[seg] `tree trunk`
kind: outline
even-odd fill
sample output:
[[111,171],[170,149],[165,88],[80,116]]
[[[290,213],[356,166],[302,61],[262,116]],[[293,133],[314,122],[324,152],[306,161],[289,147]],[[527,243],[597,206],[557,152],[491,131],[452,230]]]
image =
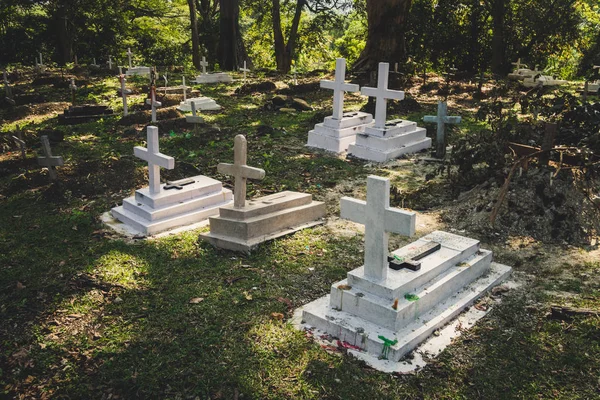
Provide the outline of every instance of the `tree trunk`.
[[194,67],[198,70],[200,69],[200,54],[199,39],[198,26],[197,13],[196,9],[195,0],[188,0],[188,3],[190,14],[191,33],[192,39],[192,53],[193,63]]
[[491,69],[494,74],[504,74],[508,71],[505,70],[506,61],[505,63],[505,47],[506,49],[504,30],[504,18],[506,10],[506,0],[494,0],[491,5],[491,13],[493,30],[492,39],[492,54]]
[[480,0],[473,0],[470,18],[470,29],[471,39],[470,50],[466,62],[465,69],[471,74],[476,74],[480,68],[483,69],[484,65],[479,65],[481,57],[480,53],[481,49],[479,42],[481,28],[480,27],[481,9]]
[[286,45],[282,30],[281,23],[280,0],[272,0],[272,10],[274,41],[274,46],[276,62],[278,71],[285,73],[290,73],[292,61],[295,56],[295,52],[298,36],[298,30],[303,8],[306,3],[306,0],[297,0],[296,4],[296,8],[287,44]]
[[406,56],[405,34],[407,18],[412,4],[412,0],[366,0],[366,6],[368,26],[368,33],[366,45],[359,58],[354,65],[353,70],[360,72],[365,72],[376,70],[379,62],[400,62],[406,60]]
[[73,35],[73,31],[70,27],[70,24],[65,7],[61,5],[59,5],[54,16],[54,22],[56,27],[57,37],[58,60],[63,65],[72,61],[73,61],[73,44],[74,40]]
[[221,69],[226,70],[235,70],[242,65],[244,60],[248,61],[247,53],[242,39],[241,30],[239,24],[239,0],[220,0],[220,14],[219,18],[220,30],[218,57]]

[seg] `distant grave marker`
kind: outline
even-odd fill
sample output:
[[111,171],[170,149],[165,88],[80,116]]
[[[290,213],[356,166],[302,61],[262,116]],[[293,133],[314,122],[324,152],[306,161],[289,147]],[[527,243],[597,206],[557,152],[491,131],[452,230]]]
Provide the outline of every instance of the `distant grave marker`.
[[425,116],[423,119],[424,122],[437,124],[436,149],[436,157],[441,158],[445,157],[446,149],[446,124],[457,124],[461,123],[462,118],[459,116],[447,116],[447,102],[438,101],[438,109],[437,116]]
[[38,156],[38,164],[44,167],[47,167],[49,172],[49,176],[51,180],[57,180],[57,175],[55,167],[64,165],[64,159],[60,156],[53,156],[49,142],[48,136],[45,135],[41,137],[42,149],[45,156]]

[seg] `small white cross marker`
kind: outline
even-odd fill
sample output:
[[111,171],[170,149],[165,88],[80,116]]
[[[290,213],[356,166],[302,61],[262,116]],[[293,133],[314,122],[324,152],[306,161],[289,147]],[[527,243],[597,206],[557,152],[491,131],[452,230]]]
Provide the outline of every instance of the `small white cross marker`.
[[342,198],[340,204],[340,217],[361,224],[365,225],[364,273],[366,277],[376,282],[386,280],[388,270],[388,232],[397,233],[408,236],[414,236],[416,224],[416,216],[415,212],[409,212],[394,208],[390,208],[389,203],[390,183],[389,179],[376,176],[369,176],[367,180],[367,202],[347,197]]
[[110,55],[109,54],[108,61],[108,66],[109,70],[112,70],[112,59]]
[[364,87],[360,90],[362,94],[371,97],[376,97],[375,123],[374,127],[378,129],[385,129],[387,113],[387,99],[393,99],[400,100],[404,99],[404,91],[389,90],[388,87],[389,63],[379,63],[378,78],[378,88]]
[[335,81],[321,80],[320,85],[322,88],[334,90],[333,99],[333,119],[337,120],[341,120],[343,116],[344,100],[344,96],[345,92],[359,92],[359,85],[345,83],[346,63],[345,58],[337,58],[336,63]]
[[56,180],[57,178],[55,167],[64,165],[64,159],[60,156],[53,156],[51,150],[48,138],[48,136],[45,135],[41,136],[42,148],[45,156],[38,156],[38,164],[42,166],[47,167],[49,172],[49,176],[51,180]]
[[129,47],[127,52],[129,68],[130,70],[132,67],[132,54],[133,54],[130,49]]
[[202,72],[203,74],[207,74],[207,70],[208,62],[206,62],[206,59],[204,55],[200,64],[202,68]]
[[265,176],[265,170],[247,166],[247,143],[246,138],[242,135],[237,135],[234,140],[234,164],[219,163],[217,167],[218,172],[225,175],[230,175],[234,177],[235,184],[234,191],[234,208],[243,208],[245,205],[247,186],[246,188],[247,179],[251,179],[262,180]]
[[457,124],[461,123],[461,116],[447,116],[447,102],[438,101],[438,109],[437,116],[425,116],[423,119],[424,122],[433,123],[437,123],[436,152],[436,156],[440,158],[444,157],[446,150],[446,141],[445,124]]
[[139,146],[134,147],[134,155],[139,158],[148,162],[149,176],[149,186],[151,195],[160,193],[160,168],[174,169],[175,162],[173,157],[167,156],[159,152],[159,147],[158,128],[154,126],[148,126],[147,131],[147,148]]
[[522,67],[527,68],[527,65],[521,63],[521,59],[519,58],[517,61],[517,62],[511,64],[514,65],[516,67],[515,71],[518,71]]
[[244,65],[243,68],[239,68],[241,69],[239,70],[243,72],[243,81],[245,84],[247,77],[247,72],[250,72],[250,69],[247,68],[247,63],[248,62],[244,61]]

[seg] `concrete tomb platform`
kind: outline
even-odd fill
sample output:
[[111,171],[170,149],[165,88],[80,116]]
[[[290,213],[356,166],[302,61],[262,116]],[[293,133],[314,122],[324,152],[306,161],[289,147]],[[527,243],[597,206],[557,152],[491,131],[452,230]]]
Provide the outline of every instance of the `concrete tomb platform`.
[[333,284],[328,295],[301,307],[301,324],[296,327],[313,331],[315,338],[326,334],[359,349],[354,354],[368,362],[378,357],[397,362],[435,331],[445,325],[483,294],[508,276],[511,271],[510,267],[492,263],[492,252],[480,249],[480,241],[445,232],[437,231],[393,252],[388,254],[389,231],[413,237],[416,225],[416,213],[389,207],[390,180],[370,175],[367,180],[367,201],[344,197],[340,203],[340,217],[365,225],[364,265],[348,273],[347,278]]
[[[397,361],[471,305],[475,300],[508,277],[511,271],[510,267],[491,262],[492,252],[480,249],[478,241],[449,233],[437,231],[393,252],[401,257],[416,248],[433,241],[441,244],[440,250],[420,260],[423,264],[418,272],[405,269],[397,271],[390,269],[386,281],[375,282],[364,275],[364,268],[360,267],[348,273],[347,278],[332,285],[330,294],[303,307],[302,319],[304,328],[325,332],[361,349],[367,356],[376,357],[383,353],[384,341],[378,337],[399,341],[390,347],[387,357],[391,361]],[[397,298],[397,306],[393,307]]]
[[97,105],[82,105],[78,106],[71,106],[58,116],[59,124],[75,124],[82,123],[106,117],[114,116],[115,114],[113,110],[107,106]]
[[232,191],[222,188],[222,183],[214,179],[201,175],[173,182],[168,182],[164,186],[160,181],[160,168],[174,169],[175,163],[173,158],[159,152],[158,128],[150,125],[147,132],[147,148],[139,146],[134,147],[134,155],[148,162],[149,180],[149,186],[136,191],[134,196],[124,199],[122,206],[116,207],[111,210],[111,215],[130,229],[121,229],[113,227],[117,230],[132,232],[147,236],[154,235],[170,229],[192,225],[204,220],[213,215],[217,215],[219,207],[228,206],[232,201]]
[[287,191],[252,200],[246,201],[247,179],[263,180],[265,175],[264,170],[247,165],[247,141],[243,135],[236,135],[234,143],[234,164],[220,163],[217,168],[220,173],[233,176],[235,181],[234,196],[234,204],[221,208],[219,217],[210,217],[210,232],[199,236],[217,247],[248,253],[263,242],[313,226],[323,223],[326,210],[324,202],[318,202],[311,200],[313,195]]
[[187,99],[181,103],[177,108],[179,111],[186,112],[191,112],[192,108],[191,104],[194,103],[196,110],[202,110],[206,111],[215,110],[219,110],[223,108],[212,99],[207,97],[199,97]]
[[400,120],[387,121],[385,128],[366,127],[365,132],[357,135],[355,143],[349,146],[348,153],[356,157],[376,162],[385,162],[399,157],[404,154],[414,153],[431,147],[432,143],[432,139],[426,136],[426,129],[418,127],[415,122]]
[[136,76],[134,75],[150,76],[151,72],[151,68],[150,67],[142,66],[135,66],[137,67],[129,68],[126,72],[126,76]]
[[201,84],[224,83],[229,83],[233,82],[232,76],[227,73],[223,72],[216,73],[204,73],[197,76],[191,83]]
[[190,225],[201,221],[218,214],[219,207],[229,205],[232,201],[232,192],[228,189],[223,188],[221,182],[205,176],[198,175],[182,181],[194,180],[192,184],[187,184],[178,189],[165,190],[165,184],[158,194],[153,194],[146,188],[136,190],[135,195],[123,200],[123,205],[112,209],[111,212],[114,218],[132,227],[141,234],[148,236],[185,225]]
[[221,207],[219,217],[209,217],[210,225],[210,232],[199,236],[217,247],[242,252],[249,252],[262,243],[309,227],[324,223],[322,219],[326,213],[325,203],[312,200],[312,195],[288,191],[278,193],[248,201],[244,208],[237,208],[232,205]]
[[309,132],[306,146],[323,149],[338,154],[347,151],[349,146],[356,141],[357,135],[364,132],[367,127],[373,125],[373,119],[371,114],[360,112],[349,112],[344,114],[341,120],[335,120],[332,116],[326,117],[323,123],[316,124],[314,129]]

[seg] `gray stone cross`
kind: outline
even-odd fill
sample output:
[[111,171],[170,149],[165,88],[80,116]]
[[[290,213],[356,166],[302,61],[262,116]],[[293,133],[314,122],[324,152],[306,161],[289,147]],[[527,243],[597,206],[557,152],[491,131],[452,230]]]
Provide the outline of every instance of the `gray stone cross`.
[[359,92],[359,85],[345,83],[346,61],[344,58],[336,58],[336,64],[335,81],[321,80],[320,85],[322,88],[334,90],[333,101],[333,119],[337,120],[341,120],[343,116],[344,100],[344,96],[345,92]]
[[431,123],[437,123],[437,132],[436,141],[437,145],[436,150],[436,157],[441,158],[445,156],[446,146],[446,137],[445,128],[446,124],[457,124],[461,123],[462,118],[459,116],[447,116],[447,102],[438,101],[438,109],[437,116],[425,116],[423,119],[424,122]]
[[364,87],[360,90],[362,94],[367,96],[376,98],[375,124],[375,128],[384,130],[386,125],[387,111],[387,99],[395,99],[400,100],[404,99],[404,91],[388,90],[389,67],[389,63],[379,63],[378,78],[378,88]]
[[133,53],[131,51],[129,47],[127,52],[128,60],[129,69],[132,69],[132,57]]
[[182,77],[183,96],[183,98],[184,103],[187,99],[187,89],[185,76]]
[[41,136],[42,149],[44,153],[44,156],[38,156],[38,164],[42,166],[47,167],[49,172],[49,176],[51,180],[56,180],[57,178],[55,167],[64,165],[64,159],[60,156],[53,156],[51,150],[48,137],[47,135]]
[[3,81],[5,89],[7,99],[12,99],[12,92],[8,79],[6,70],[4,70],[3,73]]
[[376,176],[369,176],[367,180],[367,202],[347,197],[342,198],[340,204],[340,217],[357,223],[365,225],[364,273],[365,277],[375,282],[386,280],[388,271],[388,232],[397,233],[408,236],[414,236],[416,224],[416,213],[389,207],[390,183],[389,179]]
[[201,61],[200,64],[202,68],[202,72],[203,74],[207,74],[207,66],[209,65],[207,61],[206,60],[205,56],[203,56]]
[[134,147],[134,155],[139,158],[148,162],[149,176],[149,186],[151,195],[160,193],[160,168],[174,169],[175,162],[173,157],[167,156],[159,152],[159,147],[158,128],[154,126],[148,126],[147,131],[147,148],[139,146]]
[[245,205],[246,195],[247,187],[246,189],[247,179],[251,179],[262,180],[265,176],[265,170],[247,166],[247,139],[242,135],[236,135],[234,142],[234,164],[219,163],[217,167],[218,172],[225,175],[230,175],[234,177],[234,208],[243,208]]

